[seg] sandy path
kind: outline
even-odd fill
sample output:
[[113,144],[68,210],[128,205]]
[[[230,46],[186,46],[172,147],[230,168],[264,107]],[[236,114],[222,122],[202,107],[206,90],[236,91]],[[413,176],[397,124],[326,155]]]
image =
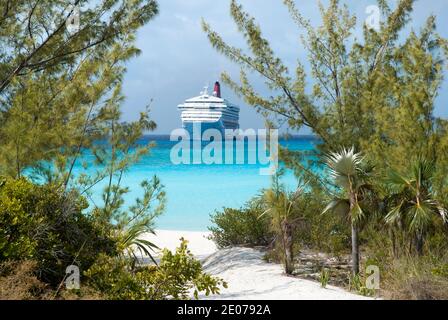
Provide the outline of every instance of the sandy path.
[[173,251],[179,246],[180,242],[180,238],[185,238],[188,242],[188,247],[191,252],[199,259],[204,259],[217,251],[217,248],[213,241],[206,239],[211,234],[208,232],[184,231],[156,230],[156,235],[150,234],[145,235],[144,239],[149,240],[153,242],[162,249],[166,248]]
[[204,262],[204,269],[210,273],[219,276],[228,282],[228,288],[223,290],[219,296],[201,297],[204,299],[237,299],[260,300],[272,299],[293,300],[351,300],[366,299],[366,297],[350,293],[337,287],[329,286],[322,288],[319,282],[286,276],[283,272],[281,265],[277,264],[267,263],[262,259],[263,253],[250,248],[231,248],[218,251],[207,258]]
[[204,270],[225,280],[228,284],[228,289],[221,289],[221,294],[209,297],[201,296],[202,299],[236,299],[259,300],[273,299],[286,300],[347,300],[370,299],[362,296],[353,294],[337,287],[329,286],[322,288],[318,282],[285,276],[279,264],[266,263],[262,258],[264,254],[254,249],[237,247],[228,249],[218,250],[213,242],[207,239],[209,233],[205,232],[177,231],[157,230],[157,236],[148,235],[144,238],[150,239],[160,247],[174,250],[179,243],[179,239],[183,237],[189,241],[189,247],[193,254],[203,261]]

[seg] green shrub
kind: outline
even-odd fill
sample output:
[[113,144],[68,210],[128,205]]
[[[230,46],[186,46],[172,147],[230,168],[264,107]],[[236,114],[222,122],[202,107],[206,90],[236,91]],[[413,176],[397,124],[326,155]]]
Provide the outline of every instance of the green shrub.
[[89,283],[98,290],[107,294],[109,299],[144,300],[189,299],[192,293],[197,298],[199,293],[203,291],[206,295],[213,294],[218,294],[220,286],[228,286],[221,279],[213,277],[203,272],[201,263],[195,259],[187,247],[187,241],[181,239],[181,243],[174,254],[166,249],[163,251],[159,266],[141,266],[133,268],[132,263],[128,260],[117,257],[110,257],[103,255],[85,274]]
[[110,254],[115,252],[115,243],[108,236],[101,233],[101,229],[92,217],[82,212],[87,208],[86,200],[73,192],[65,193],[56,186],[50,185],[35,185],[23,178],[19,179],[3,178],[0,188],[0,262],[8,260],[33,260],[37,263],[36,270],[39,279],[55,287],[61,282],[65,275],[67,265],[75,264],[79,266],[81,270],[86,270],[93,264],[100,253],[105,252]]
[[[298,248],[304,246],[337,255],[347,251],[350,247],[350,228],[337,215],[321,215],[327,201],[323,192],[314,191],[305,193],[302,201],[297,201],[294,205],[294,210],[300,213],[301,219],[294,231],[295,247]],[[224,208],[223,211],[217,212],[211,216],[211,220],[215,225],[208,228],[212,233],[211,238],[220,248],[235,245],[245,245],[249,246],[266,245],[270,244],[274,237],[269,225],[269,217],[262,215],[266,210],[266,205],[261,197],[256,197],[241,209]],[[275,259],[276,254],[273,254],[270,258]]]
[[246,205],[246,207],[238,209],[224,208],[222,212],[217,212],[211,216],[211,221],[216,225],[208,228],[212,233],[211,239],[221,248],[235,245],[256,246],[269,244],[272,241],[273,237],[269,227],[269,219],[265,216],[260,217],[264,211],[263,207],[258,199],[254,199]]
[[350,248],[350,230],[346,223],[341,218],[336,215],[326,214],[328,215],[321,215],[328,201],[324,194],[314,189],[313,192],[306,193],[303,200],[296,203],[296,210],[302,213],[303,221],[296,230],[296,239],[303,245],[310,248],[330,253],[337,256],[346,251]]
[[33,185],[23,179],[17,181],[2,179],[0,183],[0,261],[10,259],[12,260],[24,257],[33,257],[36,253],[37,241],[32,236],[36,227],[39,222],[37,218],[29,213],[36,200],[33,193],[34,189]]

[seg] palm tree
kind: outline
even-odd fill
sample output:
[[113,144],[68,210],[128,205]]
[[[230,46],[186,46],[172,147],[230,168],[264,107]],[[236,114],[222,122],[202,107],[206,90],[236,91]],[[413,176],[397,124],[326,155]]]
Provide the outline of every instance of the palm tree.
[[447,211],[436,199],[432,186],[432,180],[434,172],[434,163],[420,159],[413,164],[410,174],[404,175],[392,170],[389,173],[387,184],[392,192],[389,198],[393,199],[394,204],[385,217],[386,223],[391,224],[398,224],[406,226],[414,241],[416,250],[419,255],[423,255],[423,249],[425,233],[432,222],[433,216],[440,216],[445,223],[447,220]]
[[294,252],[293,248],[294,242],[293,236],[294,230],[301,218],[295,210],[294,205],[300,198],[303,195],[305,184],[300,184],[295,193],[288,193],[280,183],[280,178],[284,171],[279,170],[277,174],[273,177],[273,184],[272,188],[268,189],[264,192],[264,199],[268,209],[260,216],[260,217],[268,213],[271,219],[271,228],[276,236],[276,241],[280,240],[284,266],[286,274],[292,274],[294,270]]
[[340,152],[330,153],[327,157],[326,162],[335,185],[336,189],[342,190],[342,194],[340,193],[328,204],[323,213],[331,211],[341,214],[348,217],[351,225],[352,249],[352,271],[354,275],[359,274],[359,243],[358,239],[359,229],[359,225],[364,216],[364,212],[362,208],[364,206],[362,202],[368,198],[367,195],[371,190],[368,180],[372,168],[369,168],[363,165],[363,156],[359,153],[355,153],[353,148],[349,149],[344,149]]
[[140,253],[142,257],[147,256],[157,265],[156,261],[151,253],[156,249],[160,249],[153,243],[143,238],[145,234],[155,234],[154,227],[154,220],[163,213],[165,207],[166,199],[164,188],[157,176],[155,176],[149,181],[145,180],[141,183],[144,193],[142,198],[137,198],[135,204],[129,208],[129,211],[123,212],[116,226],[118,238],[118,243],[121,250],[126,258],[132,257],[132,267],[139,261],[136,253]]
[[120,234],[119,241],[119,246],[122,250],[122,252],[133,259],[133,267],[139,259],[136,252],[140,253],[142,257],[147,256],[157,265],[156,261],[151,253],[155,251],[155,249],[159,249],[155,244],[143,238],[142,236],[150,233],[155,235],[153,228],[148,225],[147,221],[141,221],[131,225],[130,227],[126,229]]

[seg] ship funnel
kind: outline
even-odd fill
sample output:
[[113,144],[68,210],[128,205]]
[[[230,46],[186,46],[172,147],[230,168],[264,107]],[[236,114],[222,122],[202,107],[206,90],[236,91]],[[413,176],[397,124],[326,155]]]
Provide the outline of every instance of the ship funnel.
[[219,98],[221,98],[220,83],[217,81],[216,80],[214,87],[214,95]]

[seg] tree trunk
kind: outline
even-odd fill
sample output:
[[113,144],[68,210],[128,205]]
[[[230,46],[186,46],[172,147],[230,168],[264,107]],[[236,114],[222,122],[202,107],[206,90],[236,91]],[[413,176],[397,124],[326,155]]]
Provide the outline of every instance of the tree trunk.
[[[359,274],[359,254],[358,231],[358,227],[355,222],[352,216],[351,218],[351,225],[352,247],[352,271],[353,275],[355,275]],[[351,214],[354,209],[357,201],[356,196],[352,189],[352,187],[350,184],[349,204],[350,202],[350,212]]]
[[282,221],[281,225],[283,237],[284,255],[285,270],[286,274],[292,274],[294,270],[293,243],[292,226],[286,219]]
[[353,275],[355,275],[359,274],[359,253],[358,232],[358,226],[354,223],[352,221],[352,231],[351,229],[352,235],[352,271]]
[[392,246],[392,251],[394,258],[398,258],[399,255],[398,250],[397,241],[397,237],[395,231],[391,228],[389,228],[389,237],[391,238]]
[[422,256],[423,254],[423,235],[421,233],[417,233],[415,239],[415,245],[416,251],[418,256]]

